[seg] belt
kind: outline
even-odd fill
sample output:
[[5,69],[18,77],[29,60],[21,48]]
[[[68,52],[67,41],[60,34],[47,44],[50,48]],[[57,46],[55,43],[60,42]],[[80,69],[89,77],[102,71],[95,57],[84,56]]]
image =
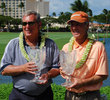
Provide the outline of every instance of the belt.
[[12,88],[17,91],[18,91],[18,92],[31,97],[39,97],[36,95],[30,95],[21,91],[18,89],[14,87]]
[[13,89],[19,92],[28,96],[35,97],[37,97],[42,96],[42,95],[47,93],[51,91],[51,86],[47,87],[47,88],[44,92],[39,95],[30,95],[26,93],[24,93],[18,89],[13,86]]
[[74,93],[79,96],[87,94],[87,92],[84,92],[80,93]]
[[67,90],[68,92],[74,95],[79,96],[85,95],[89,93],[94,93],[99,92],[99,90],[91,91],[87,91],[79,93],[73,92]]

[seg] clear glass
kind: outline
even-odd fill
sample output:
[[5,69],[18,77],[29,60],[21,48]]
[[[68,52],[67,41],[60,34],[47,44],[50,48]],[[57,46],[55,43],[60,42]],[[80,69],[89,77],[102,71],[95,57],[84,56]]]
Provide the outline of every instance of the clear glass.
[[73,52],[68,52],[60,51],[60,66],[62,67],[62,71],[66,74],[65,79],[66,77],[66,82],[61,84],[62,86],[67,87],[71,86],[72,85],[71,78],[71,74],[73,74],[76,64],[76,50],[71,51]]
[[43,68],[44,62],[45,64],[46,52],[46,47],[41,48],[43,49],[35,48],[31,48],[30,50],[29,57],[29,61],[34,62],[36,63],[34,64],[38,67],[36,67],[37,69],[38,70],[34,72],[36,72],[34,79],[31,80],[31,82],[37,82],[35,83],[39,82],[43,82],[44,80],[39,79],[41,72],[41,71]]

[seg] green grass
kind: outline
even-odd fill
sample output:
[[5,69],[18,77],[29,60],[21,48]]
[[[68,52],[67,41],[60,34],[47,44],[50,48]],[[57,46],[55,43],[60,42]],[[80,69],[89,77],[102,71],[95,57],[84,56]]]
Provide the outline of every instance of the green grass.
[[47,33],[49,34],[49,38],[53,39],[56,43],[59,49],[61,50],[64,44],[68,42],[72,35],[70,32],[52,32],[54,33],[50,32],[52,33]]
[[10,92],[11,94],[12,86],[13,88],[12,84],[0,84],[0,100],[10,100],[8,99]]
[[[63,87],[59,85],[54,84],[50,85],[52,86],[52,88],[54,96],[54,100],[64,100],[65,94],[65,90],[67,90]],[[8,99],[10,92],[11,94],[12,86],[13,88],[12,84],[1,84],[0,87],[0,100],[10,100]],[[107,100],[110,100],[110,86],[106,86],[108,87],[102,87],[100,91],[101,91],[101,94],[105,94],[107,96]]]
[[4,50],[7,44],[11,39],[16,37],[20,35],[16,33],[4,32],[0,32],[0,60],[4,52]]

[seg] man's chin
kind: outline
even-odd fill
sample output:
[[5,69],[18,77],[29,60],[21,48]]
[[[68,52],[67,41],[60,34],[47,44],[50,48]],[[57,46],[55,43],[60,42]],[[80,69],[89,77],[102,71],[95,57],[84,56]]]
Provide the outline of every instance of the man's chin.
[[79,34],[75,34],[73,35],[75,39],[76,38],[77,38],[81,35]]
[[25,34],[26,36],[30,36],[33,35],[29,32],[26,32]]

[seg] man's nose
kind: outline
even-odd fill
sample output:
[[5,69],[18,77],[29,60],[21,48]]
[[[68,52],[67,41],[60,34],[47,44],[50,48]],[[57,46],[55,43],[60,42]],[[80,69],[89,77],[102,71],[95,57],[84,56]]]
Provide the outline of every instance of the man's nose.
[[26,24],[27,29],[29,27],[31,26],[28,24]]
[[77,29],[77,27],[78,26],[74,25],[70,27],[73,29]]

